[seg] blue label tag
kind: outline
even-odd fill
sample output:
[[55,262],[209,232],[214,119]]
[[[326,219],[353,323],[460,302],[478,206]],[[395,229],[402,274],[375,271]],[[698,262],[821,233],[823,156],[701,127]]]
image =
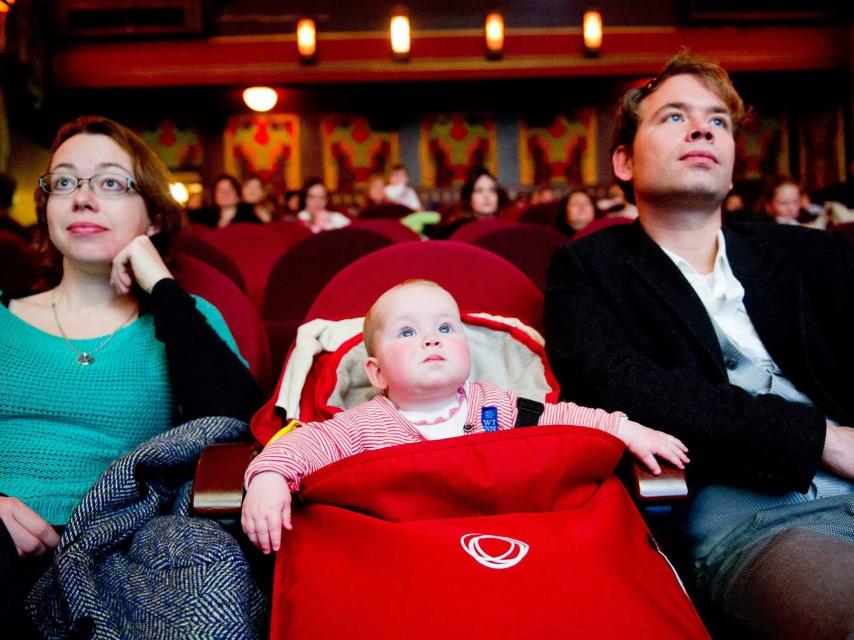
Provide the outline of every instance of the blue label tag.
[[481,422],[485,432],[493,432],[498,430],[498,412],[496,407],[492,406],[483,406],[481,410]]

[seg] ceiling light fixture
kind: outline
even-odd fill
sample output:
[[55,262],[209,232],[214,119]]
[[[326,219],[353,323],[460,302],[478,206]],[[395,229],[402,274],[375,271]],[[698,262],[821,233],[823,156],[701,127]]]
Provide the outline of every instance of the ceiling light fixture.
[[305,64],[313,64],[316,60],[315,56],[317,43],[316,38],[316,26],[314,20],[310,18],[303,18],[298,21],[297,26],[297,45],[301,60]]
[[496,11],[488,14],[485,21],[485,37],[487,54],[487,58],[492,59],[498,59],[502,57],[503,51],[505,31],[503,17],[501,13]]
[[403,5],[398,5],[393,8],[390,24],[390,33],[391,47],[394,54],[394,59],[398,61],[405,61],[409,59],[411,44],[410,23],[407,9]]
[[278,100],[278,96],[276,91],[269,87],[258,86],[248,88],[243,91],[243,99],[246,105],[255,112],[266,112],[271,110],[276,104]]
[[596,7],[590,6],[585,11],[583,17],[583,34],[584,52],[586,56],[593,57],[598,55],[601,47],[603,36],[603,26],[601,13]]

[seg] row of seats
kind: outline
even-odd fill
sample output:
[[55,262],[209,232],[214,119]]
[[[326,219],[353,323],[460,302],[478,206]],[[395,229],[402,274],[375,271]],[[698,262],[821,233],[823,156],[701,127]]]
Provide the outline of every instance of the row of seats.
[[[360,257],[394,244],[418,242],[418,235],[392,219],[358,220],[349,227],[314,235],[306,233],[301,226],[291,223],[264,225],[237,224],[218,230],[194,230],[179,237],[175,245],[178,251],[202,260],[228,276],[236,286],[244,291],[262,319],[269,339],[274,370],[282,363],[301,323],[318,293],[342,269]],[[566,236],[548,227],[497,220],[484,220],[470,223],[457,230],[451,240],[479,246],[503,257],[521,269],[540,290],[544,291],[548,263],[555,248],[567,240]]]

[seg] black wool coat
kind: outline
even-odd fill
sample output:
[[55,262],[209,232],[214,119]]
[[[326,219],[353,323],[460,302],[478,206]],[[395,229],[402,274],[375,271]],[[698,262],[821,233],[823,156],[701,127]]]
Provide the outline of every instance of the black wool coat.
[[769,353],[787,378],[814,402],[814,406],[793,403],[771,394],[754,396],[729,383],[723,357],[710,319],[698,296],[672,261],[638,224],[614,226],[556,250],[549,272],[545,304],[546,350],[566,400],[626,412],[631,419],[678,436],[690,447],[692,478],[779,490],[806,490],[821,460],[827,416],[845,426],[854,426],[854,249],[845,240],[820,231],[778,225],[734,224],[724,228],[727,254],[734,273],[745,289],[744,303],[749,317]]

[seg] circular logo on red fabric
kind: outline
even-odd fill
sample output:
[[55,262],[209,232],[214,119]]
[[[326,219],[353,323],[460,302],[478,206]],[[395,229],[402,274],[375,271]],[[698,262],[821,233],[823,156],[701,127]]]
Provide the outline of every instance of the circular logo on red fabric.
[[[463,549],[480,564],[490,569],[506,569],[516,565],[528,554],[529,544],[509,537],[474,533],[462,535],[460,542]],[[484,547],[488,547],[488,552]]]

